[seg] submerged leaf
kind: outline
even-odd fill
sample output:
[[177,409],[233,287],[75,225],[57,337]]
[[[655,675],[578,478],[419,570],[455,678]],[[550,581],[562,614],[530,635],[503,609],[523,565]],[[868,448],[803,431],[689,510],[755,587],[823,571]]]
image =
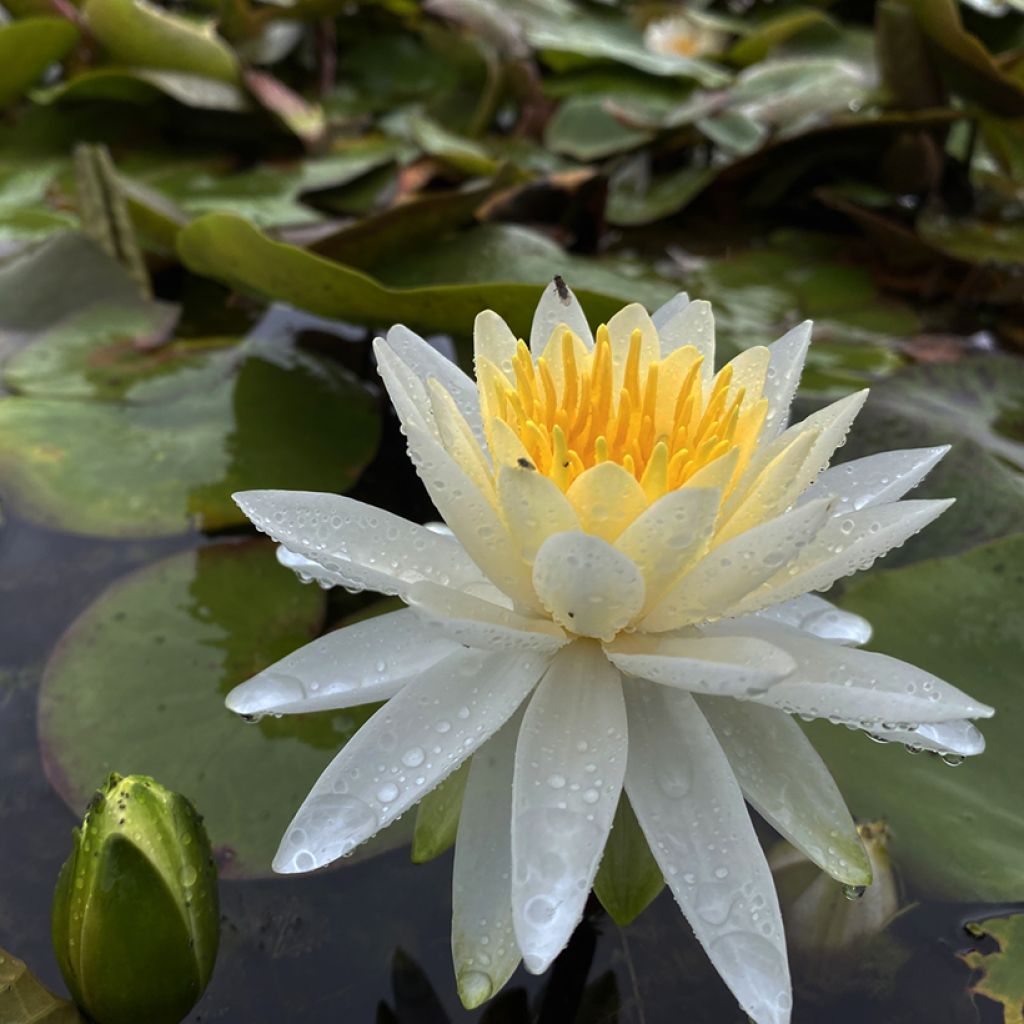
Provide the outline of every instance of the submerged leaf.
[[998,945],[998,949],[990,954],[975,950],[957,955],[970,967],[981,974],[971,986],[971,991],[1003,1006],[1005,1024],[1024,1024],[1024,931],[1024,913],[1001,918],[994,918],[966,925],[971,935],[979,939],[993,939]]

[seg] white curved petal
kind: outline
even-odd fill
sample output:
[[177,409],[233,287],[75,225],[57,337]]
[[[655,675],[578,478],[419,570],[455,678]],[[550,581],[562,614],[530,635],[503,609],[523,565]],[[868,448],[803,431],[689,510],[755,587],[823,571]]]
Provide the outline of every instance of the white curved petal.
[[644,611],[649,611],[671,583],[702,555],[713,533],[721,492],[712,488],[688,487],[669,492],[644,510],[616,539],[615,546],[635,563],[643,576],[646,593]]
[[424,582],[411,586],[406,599],[416,615],[453,641],[469,647],[498,651],[527,650],[552,653],[565,644],[567,639],[563,630],[547,619],[530,618],[475,596]]
[[984,735],[968,720],[954,720],[954,721],[923,724],[912,730],[901,730],[871,729],[871,735],[888,742],[901,743],[910,747],[942,754],[952,754],[962,757],[979,755],[984,752],[986,745]]
[[551,534],[580,529],[580,524],[572,505],[553,480],[535,470],[514,465],[501,467],[498,474],[497,493],[506,526],[519,547],[519,552],[524,561],[532,562],[539,547]]
[[692,697],[685,692],[638,680],[627,683],[626,694],[629,728],[629,760],[625,784],[634,811],[668,885],[718,972],[756,1024],[786,1024],[790,1018],[791,994],[783,928],[772,876],[749,818],[741,790],[713,732]]
[[529,566],[520,557],[495,508],[437,441],[426,432],[410,424],[406,428],[410,457],[436,508],[472,560],[493,583],[519,606],[532,611],[539,610],[530,580]]
[[828,516],[828,501],[819,501],[793,510],[757,526],[715,548],[702,559],[671,588],[640,623],[640,629],[647,632],[660,632],[728,614],[752,591],[774,575],[813,540],[826,523]]
[[644,512],[648,506],[648,498],[634,475],[616,463],[608,461],[590,467],[578,476],[569,487],[566,496],[584,530],[610,542],[615,541],[628,525]]
[[684,345],[693,345],[703,358],[701,373],[703,381],[708,382],[714,375],[715,347],[715,326],[711,304],[704,300],[695,300],[685,304],[679,303],[669,310],[659,310],[660,318],[654,322],[659,334],[662,354],[667,354]]
[[620,551],[598,537],[577,531],[551,535],[538,550],[533,567],[533,585],[542,604],[558,623],[570,632],[609,641],[635,617],[643,607],[645,591],[643,579],[636,565]]
[[486,360],[500,369],[505,376],[512,380],[513,372],[512,362],[517,346],[517,339],[505,322],[499,315],[490,310],[485,310],[478,314],[474,323],[474,365],[478,367],[481,359]]
[[763,640],[743,637],[705,637],[683,638],[634,635],[624,635],[605,647],[607,658],[625,674],[697,693],[742,697],[760,693],[792,672],[796,663],[785,652]]
[[572,291],[559,279],[557,278],[544,288],[533,318],[530,339],[530,348],[535,358],[541,355],[556,329],[563,324],[575,333],[589,350],[593,347],[593,336],[581,306]]
[[920,483],[950,449],[949,445],[935,447],[883,452],[828,468],[800,498],[801,503],[827,496],[835,499],[834,511],[838,514],[896,501]]
[[508,720],[543,673],[550,658],[536,653],[499,654],[462,650],[435,664],[372,716],[332,761],[312,789],[287,830],[272,866],[278,874],[312,871],[340,858],[392,822],[442,781]]
[[806,320],[769,345],[770,359],[763,395],[769,401],[768,410],[762,432],[762,438],[765,443],[771,440],[784,430],[787,424],[789,409],[798,386],[811,338],[812,321]]
[[477,384],[453,362],[444,356],[418,335],[400,324],[389,330],[384,344],[425,384],[431,378],[435,379],[451,396],[482,447],[486,447],[481,421]]
[[436,629],[418,621],[412,611],[402,609],[336,630],[305,645],[233,689],[226,698],[226,706],[235,713],[245,716],[279,715],[345,708],[390,698],[419,673],[458,650],[458,646]]
[[747,800],[779,832],[833,878],[848,885],[869,885],[872,877],[871,866],[847,806],[826,765],[798,725],[787,714],[746,701],[701,697],[697,701],[726,755]]
[[[941,679],[917,667],[886,655],[835,645],[785,627],[765,623],[758,631],[758,635],[786,651],[798,665],[787,678],[754,698],[758,702],[788,712],[857,726],[874,732],[879,726],[896,730],[912,728],[920,724],[970,718],[991,717],[993,710]],[[728,624],[712,629],[719,635],[728,631]]]
[[397,415],[404,429],[413,424],[437,437],[436,427],[433,422],[425,382],[395,352],[382,337],[374,340],[373,349],[378,371]]
[[[343,496],[320,492],[273,490],[255,490],[234,493],[233,498],[253,524],[292,552],[318,564],[324,569],[323,580],[351,588],[370,589],[386,594],[404,594],[410,584],[423,580],[456,588],[471,587],[484,577],[459,542],[375,507]],[[320,574],[306,573],[320,579]]]
[[[830,517],[818,533],[786,567],[744,598],[734,610],[738,614],[753,612],[812,591],[826,590],[838,579],[869,567],[877,559],[921,530],[954,503],[950,500],[909,500]],[[810,508],[814,503],[799,507]]]
[[473,757],[462,802],[454,856],[452,908],[452,954],[460,998],[467,1009],[474,1009],[500,990],[521,961],[513,927],[511,897],[511,834],[513,767],[521,717],[518,711]]
[[662,356],[666,356],[686,342],[668,333],[664,329],[691,303],[687,292],[679,292],[651,314],[651,319],[659,333]]
[[611,826],[621,790],[627,755],[626,717],[620,676],[605,658],[598,644],[581,642],[563,650],[555,658],[526,709],[516,750],[512,827],[512,904],[515,933],[527,969],[535,974],[544,971],[568,941],[582,914]]
[[490,462],[484,449],[452,397],[435,379],[431,378],[427,383],[428,398],[437,432],[437,438],[448,453],[475,485],[490,501],[494,502],[494,488]]
[[[872,633],[871,624],[861,616],[843,610],[815,594],[805,594],[784,603],[763,609],[754,614],[755,621],[765,620],[796,628],[819,638],[850,646],[861,646],[870,640]],[[747,619],[743,617],[731,621],[739,633]]]
[[607,323],[612,358],[613,394],[618,395],[622,385],[633,332],[640,331],[639,369],[640,380],[645,380],[647,368],[652,361],[660,358],[660,345],[658,331],[646,309],[638,303],[631,303],[614,314]]

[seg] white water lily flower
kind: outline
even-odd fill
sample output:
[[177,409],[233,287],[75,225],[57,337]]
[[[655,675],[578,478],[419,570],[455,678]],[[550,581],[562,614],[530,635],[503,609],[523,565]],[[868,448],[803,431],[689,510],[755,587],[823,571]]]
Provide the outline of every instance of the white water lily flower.
[[671,15],[653,20],[644,29],[644,45],[650,51],[659,55],[693,58],[718,53],[724,49],[731,34],[712,18],[693,12]]
[[811,335],[807,322],[768,347],[752,347],[714,373],[714,324],[709,303],[678,296],[652,315],[630,304],[593,334],[575,297],[558,278],[540,299],[527,348],[492,311],[479,314],[475,326],[476,383],[404,326],[374,344],[379,368],[403,426],[411,457],[451,537],[335,494],[250,490],[235,497],[253,523],[283,545],[285,562],[322,583],[398,595],[410,607],[324,635],[232,691],[227,706],[242,715],[287,714],[387,701],[329,765],[294,818],[273,865],[278,872],[305,872],[333,862],[393,822],[472,755],[453,865],[453,950],[461,997],[474,1007],[499,990],[521,959],[532,973],[546,970],[580,920],[623,790],[673,894],[720,974],[757,1024],[788,1021],[791,1001],[785,942],[774,885],[744,801],[830,875],[849,886],[871,881],[868,860],[836,785],[791,714],[841,723],[887,739],[950,755],[980,753],[984,741],[969,720],[993,712],[943,680],[885,655],[855,650],[871,634],[868,623],[808,593],[866,566],[933,520],[950,502],[901,499],[945,453],[943,448],[890,452],[825,469],[866,398],[862,391],[786,429],[787,415]]

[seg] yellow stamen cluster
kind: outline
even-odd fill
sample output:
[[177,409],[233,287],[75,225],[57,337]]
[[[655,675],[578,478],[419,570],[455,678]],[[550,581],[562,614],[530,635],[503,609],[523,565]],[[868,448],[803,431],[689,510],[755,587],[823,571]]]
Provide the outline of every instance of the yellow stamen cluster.
[[[700,354],[690,345],[662,359],[642,359],[643,339],[641,330],[632,331],[623,368],[616,374],[610,333],[604,324],[597,330],[595,347],[588,353],[568,329],[534,362],[526,345],[520,340],[510,374],[493,374],[489,379],[488,409],[517,436],[533,467],[551,478],[564,491],[588,468],[604,462],[615,462],[636,478],[650,499],[685,485],[697,472],[737,448],[745,464],[763,422],[765,403],[734,385],[732,368],[728,365],[705,385]],[[553,372],[550,357],[558,358],[560,373]]]

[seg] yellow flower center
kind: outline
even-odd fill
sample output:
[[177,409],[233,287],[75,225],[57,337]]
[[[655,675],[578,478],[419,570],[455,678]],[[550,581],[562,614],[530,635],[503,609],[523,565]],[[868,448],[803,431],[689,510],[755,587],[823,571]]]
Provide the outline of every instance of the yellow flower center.
[[761,397],[768,350],[748,350],[747,361],[758,364],[738,382],[731,363],[709,380],[702,372],[703,357],[694,346],[683,346],[658,360],[645,350],[642,332],[634,329],[617,362],[607,326],[601,325],[591,351],[568,329],[553,337],[535,364],[526,345],[520,340],[509,375],[489,365],[482,368],[480,390],[492,451],[509,450],[499,435],[508,427],[533,467],[553,480],[564,493],[585,470],[604,462],[616,463],[637,479],[649,501],[694,480],[698,473],[735,451],[735,464],[721,485],[727,491],[749,460],[765,417],[767,403]]

